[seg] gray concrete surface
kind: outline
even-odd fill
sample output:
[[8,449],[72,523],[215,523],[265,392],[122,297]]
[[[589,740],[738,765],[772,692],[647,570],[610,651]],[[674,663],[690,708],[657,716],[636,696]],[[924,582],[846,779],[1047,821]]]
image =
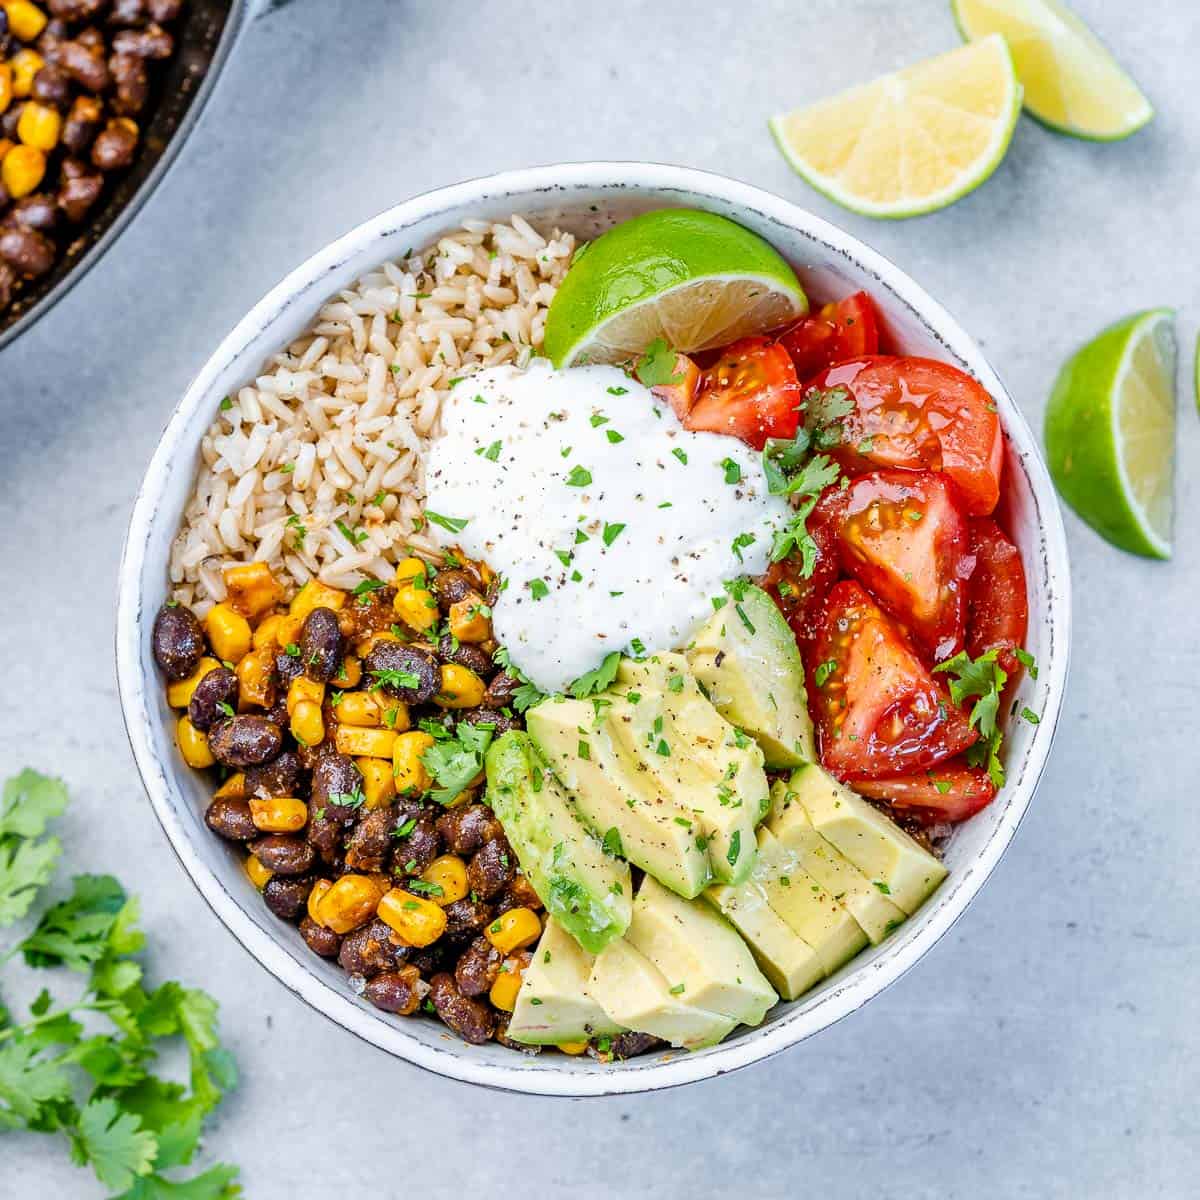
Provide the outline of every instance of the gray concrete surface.
[[[958,44],[944,0],[492,4],[295,0],[249,28],[203,123],[169,179],[104,263],[48,318],[0,356],[1,659],[5,683],[0,762],[6,772],[28,762],[64,775],[76,797],[64,827],[69,867],[117,871],[144,899],[152,974],[198,982],[217,995],[244,1084],[223,1107],[204,1151],[241,1164],[252,1200],[321,1195],[497,1195],[599,1197],[1151,1197],[1195,1196],[1200,1165],[1200,1025],[1196,1021],[1200,831],[1195,815],[1196,591],[1200,583],[1200,429],[1189,398],[1181,401],[1179,524],[1176,560],[1155,566],[1118,554],[1068,517],[1077,603],[1073,679],[1057,743],[1040,794],[1004,863],[953,933],[887,994],[811,1043],[734,1077],[657,1096],[576,1104],[488,1094],[423,1074],[358,1042],[294,1000],[231,941],[178,867],[146,803],[121,729],[111,657],[114,580],[127,511],[162,424],[193,372],[240,314],[287,270],[349,226],[417,190],[516,165],[600,157],[673,161],[726,172],[774,190],[845,225],[922,281],[983,343],[1035,426],[1057,365],[1073,346],[1116,317],[1144,305],[1177,304],[1187,345],[1196,329],[1200,118],[1193,85],[1200,10],[1176,0],[1078,0],[1078,6],[1142,81],[1158,105],[1158,119],[1129,143],[1105,147],[1061,138],[1023,118],[1007,161],[983,189],[939,216],[887,225],[841,213],[789,173],[763,126],[768,113]],[[5,1135],[0,1145],[0,1193],[15,1199],[103,1194],[47,1140]]]

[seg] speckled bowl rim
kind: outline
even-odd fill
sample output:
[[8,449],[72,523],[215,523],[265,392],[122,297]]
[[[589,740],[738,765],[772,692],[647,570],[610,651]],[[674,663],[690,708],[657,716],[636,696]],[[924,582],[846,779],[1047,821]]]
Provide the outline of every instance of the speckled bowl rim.
[[[950,928],[985,882],[1010,843],[1037,787],[1050,750],[1065,691],[1070,643],[1070,583],[1065,533],[1055,493],[1038,452],[1034,435],[978,346],[946,311],[901,270],[871,248],[815,215],[754,186],[691,168],[642,163],[590,162],[544,166],[502,173],[421,194],[370,219],[309,258],[255,305],[218,347],[187,390],[166,427],[135,501],[120,567],[116,628],[117,674],[123,714],[134,758],[158,820],[181,863],[211,908],[253,957],[299,998],[364,1040],[415,1065],[464,1082],[522,1093],[573,1097],[626,1094],[672,1087],[725,1074],[790,1048],[858,1009],[910,969]],[[999,821],[973,860],[956,870],[929,903],[865,967],[853,969],[814,1002],[708,1050],[608,1065],[562,1056],[512,1056],[512,1064],[485,1061],[474,1048],[450,1037],[430,1045],[392,1018],[367,1010],[317,976],[281,942],[249,916],[195,849],[178,809],[184,798],[171,776],[187,770],[180,761],[163,762],[152,745],[150,696],[157,696],[160,682],[146,670],[144,616],[157,610],[165,581],[145,578],[148,549],[167,520],[174,536],[177,513],[159,514],[167,479],[180,462],[193,463],[196,445],[185,443],[187,421],[207,399],[219,373],[296,302],[305,290],[390,233],[462,205],[512,197],[515,212],[533,197],[557,193],[569,205],[572,192],[592,191],[697,195],[803,234],[871,276],[907,307],[947,352],[979,378],[998,402],[1011,456],[1025,476],[1035,505],[1046,590],[1046,613],[1040,633],[1043,650],[1038,690],[1042,716],[1022,760],[1011,764]]]

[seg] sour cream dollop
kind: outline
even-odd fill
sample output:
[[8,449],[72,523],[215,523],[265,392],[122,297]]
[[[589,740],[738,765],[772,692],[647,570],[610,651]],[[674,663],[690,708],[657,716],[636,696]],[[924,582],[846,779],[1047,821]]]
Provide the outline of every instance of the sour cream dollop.
[[543,359],[527,368],[496,367],[474,375],[454,386],[443,411],[443,434],[432,443],[425,466],[429,531],[445,547],[456,546],[500,573],[505,583],[493,611],[493,630],[517,667],[543,691],[562,691],[614,651],[642,654],[684,646],[732,577],[761,574],[767,567],[773,534],[789,519],[786,501],[769,493],[758,453],[733,437],[685,431],[667,405],[616,367],[596,366],[557,371]]

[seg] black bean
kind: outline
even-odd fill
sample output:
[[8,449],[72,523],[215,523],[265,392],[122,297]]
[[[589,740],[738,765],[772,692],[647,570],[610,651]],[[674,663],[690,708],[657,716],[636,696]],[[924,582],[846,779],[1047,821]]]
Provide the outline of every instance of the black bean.
[[43,232],[52,232],[58,222],[59,212],[56,199],[42,192],[23,197],[15,203],[10,211],[5,217],[5,223],[12,223]]
[[477,592],[476,581],[465,571],[458,569],[447,569],[438,573],[433,582],[433,587],[440,607],[443,613],[448,613],[452,605]]
[[18,226],[0,231],[0,257],[23,276],[36,277],[48,272],[54,263],[54,243],[34,229]]
[[284,920],[295,920],[303,912],[314,882],[312,877],[291,877],[275,874],[263,887],[263,897],[266,904],[273,914]]
[[[16,273],[6,263],[0,263],[0,310],[4,309],[10,301],[16,287],[17,280]],[[6,194],[0,182],[0,206],[5,202]]]
[[381,641],[374,645],[363,662],[364,671],[370,685],[377,685],[387,694],[411,704],[427,703],[440,690],[440,670],[435,656],[428,650],[392,641]]
[[452,851],[459,855],[472,855],[485,843],[492,840],[502,833],[502,827],[489,806],[481,804],[469,804],[446,812],[437,819],[437,830]]
[[208,671],[194,689],[188,708],[188,718],[196,729],[206,732],[219,721],[227,718],[237,711],[239,684],[234,672],[222,666]]
[[345,936],[339,954],[339,964],[348,972],[370,977],[382,971],[393,969],[407,958],[407,948],[399,945],[392,940],[392,931],[383,921],[376,918]]
[[311,792],[312,805],[325,810],[324,818],[342,823],[350,822],[356,815],[362,793],[363,777],[358,767],[349,756],[337,753],[328,753],[321,756],[313,769]]
[[240,768],[265,763],[279,754],[283,745],[283,735],[280,726],[262,716],[254,715],[238,715],[215,724],[209,734],[210,751],[220,764]]
[[33,80],[31,87],[31,94],[34,99],[44,104],[63,109],[70,100],[71,91],[70,82],[65,72],[56,65],[48,64],[39,69]]
[[338,955],[342,938],[332,930],[319,924],[306,915],[301,921],[299,928],[301,936],[311,951],[324,958],[332,958]]
[[443,661],[461,666],[482,676],[490,674],[494,668],[493,659],[476,644],[459,642],[447,634],[439,640],[438,653]]
[[281,651],[275,655],[275,672],[279,680],[281,689],[286,691],[292,682],[304,673],[303,663],[299,654],[290,654],[285,651]]
[[89,174],[63,179],[56,200],[58,205],[70,221],[77,223],[83,220],[99,197],[103,189],[103,177],[98,174]]
[[106,90],[110,86],[111,78],[106,62],[80,36],[73,40],[62,41],[57,48],[57,62],[69,76],[87,90],[97,94]]
[[495,1015],[492,1009],[483,1003],[462,995],[452,976],[447,973],[441,973],[431,978],[429,997],[442,1021],[465,1041],[472,1044],[483,1044],[491,1038],[495,1029]]
[[280,875],[293,876],[306,874],[314,866],[315,854],[312,846],[296,835],[270,835],[261,839],[251,847],[253,853],[268,870]]
[[500,972],[503,956],[485,937],[481,936],[474,939],[458,961],[454,973],[455,980],[461,993],[467,996],[479,996],[488,992]]
[[137,115],[144,107],[149,94],[149,79],[144,58],[126,53],[115,53],[108,59],[108,67],[115,85],[111,103],[113,111],[122,116],[131,117]]
[[182,7],[183,0],[145,0],[145,7],[152,20],[159,23],[168,23],[176,19]]
[[496,906],[498,914],[518,907],[527,907],[536,911],[543,907],[541,899],[527,877],[517,873],[506,887]]
[[104,129],[96,138],[91,150],[91,160],[95,166],[105,172],[127,166],[132,161],[138,138],[136,130],[123,118],[109,120]]
[[472,858],[468,866],[468,881],[471,891],[487,901],[497,895],[513,879],[515,863],[513,854],[506,839],[501,836],[486,843]]
[[205,813],[205,821],[209,828],[222,837],[234,841],[248,841],[258,837],[260,832],[254,825],[249,804],[247,800],[230,797],[215,797]]
[[[112,8],[109,18],[109,23],[117,25],[140,25],[145,21],[147,10],[146,0],[112,0]],[[73,0],[59,0],[60,3],[71,3]]]
[[169,680],[178,681],[186,678],[192,674],[204,653],[205,641],[202,628],[194,613],[188,607],[177,605],[163,605],[157,614],[152,633],[152,651],[157,664]]
[[483,705],[490,709],[500,709],[511,707],[515,694],[522,685],[520,679],[506,671],[502,671],[495,675],[489,683],[484,696]]
[[420,1002],[420,974],[414,966],[406,965],[397,970],[381,973],[367,983],[364,993],[367,1000],[381,1010],[401,1015],[409,1015],[416,1010]]
[[420,875],[440,853],[441,840],[436,830],[433,816],[427,812],[419,817],[410,833],[404,838],[392,839],[395,845],[392,860],[392,873],[396,875],[415,876]]
[[491,727],[496,738],[511,730],[521,728],[522,723],[516,716],[493,709],[485,708],[475,708],[460,711],[457,715],[458,721],[474,725],[479,725]]
[[467,933],[477,933],[494,917],[494,910],[492,906],[481,901],[465,898],[444,907],[447,918],[446,934],[452,937]]
[[662,1039],[644,1033],[628,1032],[611,1037],[610,1050],[614,1058],[624,1059],[640,1055],[665,1044]]
[[354,870],[369,873],[376,873],[383,870],[387,856],[393,845],[392,833],[395,828],[395,813],[389,808],[381,808],[366,814],[355,823],[346,842],[346,866]]
[[0,114],[0,135],[10,140],[18,140],[17,127],[26,102],[21,101],[16,103],[12,103],[3,114]]
[[67,21],[80,21],[87,20],[97,15],[106,5],[109,0],[46,0],[46,6],[54,17]]
[[326,682],[333,678],[340,664],[343,652],[342,635],[339,627],[337,613],[327,608],[319,607],[312,610],[305,619],[300,634],[300,660],[309,679],[319,682]]
[[174,40],[171,34],[154,22],[142,29],[136,30],[124,30],[116,33],[112,39],[112,48],[116,53],[130,55],[146,59],[167,59],[174,51]]
[[302,772],[299,759],[295,752],[287,750],[266,764],[248,767],[245,773],[245,784],[248,795],[259,798],[265,798],[282,796],[295,797],[302,793]]
[[[73,101],[62,130],[62,140],[65,147],[74,154],[82,154],[89,148],[100,128],[103,112],[102,102],[97,97],[87,96],[77,96]],[[68,165],[64,162],[64,175]]]

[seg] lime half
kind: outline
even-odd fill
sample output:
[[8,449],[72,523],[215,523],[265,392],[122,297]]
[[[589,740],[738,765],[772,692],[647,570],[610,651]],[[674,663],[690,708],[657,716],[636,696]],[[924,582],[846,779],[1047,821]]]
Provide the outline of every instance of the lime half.
[[1035,118],[1062,132],[1092,140],[1117,140],[1128,136],[1144,126],[1155,113],[1144,94],[1082,20],[1058,0],[951,0],[954,16],[964,37],[971,41],[999,33],[1008,41],[1024,91],[1024,106]]
[[770,127],[789,163],[807,182],[840,205],[865,215],[887,219],[911,216],[943,208],[987,180],[1004,157],[1020,112],[1021,91],[1007,43],[997,34],[803,108],[771,118]]
[[1048,403],[1044,429],[1049,469],[1061,496],[1081,518],[1114,545],[1133,553],[1161,559],[1170,558],[1175,447],[1175,346],[1172,309],[1160,308],[1134,314],[1115,324],[1077,351],[1061,369]]
[[585,247],[571,266],[549,309],[543,348],[556,366],[629,361],[660,336],[677,351],[692,352],[724,345],[738,338],[775,329],[807,313],[809,305],[792,268],[766,241],[728,219],[700,210],[663,210],[644,214],[618,225]]

